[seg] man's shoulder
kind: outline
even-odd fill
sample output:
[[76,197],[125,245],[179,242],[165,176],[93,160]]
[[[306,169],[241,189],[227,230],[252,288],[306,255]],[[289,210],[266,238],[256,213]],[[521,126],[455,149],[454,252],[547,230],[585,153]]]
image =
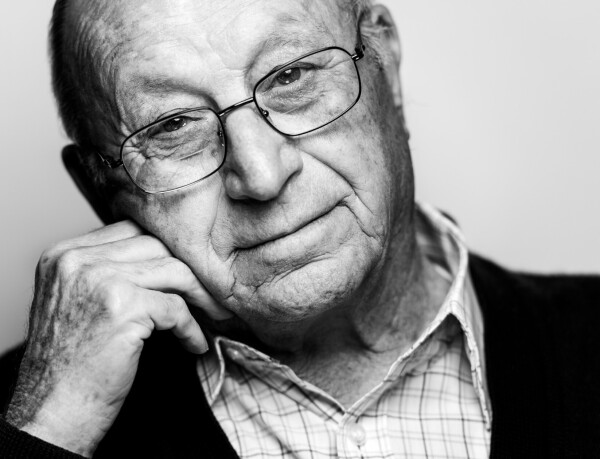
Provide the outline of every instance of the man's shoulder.
[[511,271],[477,255],[471,254],[469,262],[471,278],[487,325],[494,328],[500,324],[509,325],[511,330],[523,326],[523,331],[532,332],[537,328],[549,331],[554,330],[565,337],[571,334],[576,341],[586,336],[587,332],[596,336],[595,330],[600,319],[600,276],[591,274],[579,275],[551,274],[540,274]]
[[470,272],[484,320],[485,357],[487,379],[493,414],[492,437],[495,443],[495,457],[597,457],[600,446],[595,440],[595,429],[600,421],[600,361],[596,356],[600,341],[597,325],[600,320],[600,277],[593,275],[552,275],[515,272],[475,255],[470,256]]
[[469,254],[470,273],[478,291],[483,295],[492,295],[503,298],[511,297],[515,300],[525,297],[530,301],[548,303],[557,303],[564,299],[571,304],[590,301],[600,300],[600,275],[592,274],[543,274],[510,270],[476,254]]

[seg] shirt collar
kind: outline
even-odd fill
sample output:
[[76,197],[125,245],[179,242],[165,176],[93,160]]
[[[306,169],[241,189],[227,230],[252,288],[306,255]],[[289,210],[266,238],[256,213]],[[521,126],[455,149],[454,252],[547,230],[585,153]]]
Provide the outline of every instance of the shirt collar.
[[469,259],[467,246],[462,232],[454,222],[432,206],[425,203],[419,203],[418,208],[417,233],[420,245],[426,254],[442,271],[442,275],[451,276],[452,284],[440,311],[430,326],[435,326],[436,322],[443,320],[450,314],[456,318],[459,323],[465,338],[466,353],[472,370],[473,385],[483,412],[487,428],[491,428],[491,403],[489,395],[485,368],[484,351],[484,327],[482,314],[476,294],[468,270]]
[[[416,366],[420,360],[413,354],[434,332],[453,333],[448,329],[443,329],[442,324],[451,316],[456,319],[464,336],[466,354],[470,364],[473,383],[488,429],[491,427],[491,404],[487,387],[484,356],[484,332],[482,315],[475,292],[468,273],[468,251],[461,231],[452,221],[430,205],[418,202],[417,241],[424,253],[434,264],[442,276],[446,277],[451,285],[443,304],[435,318],[414,344],[390,369],[388,377],[398,372],[398,366],[403,365],[402,372],[409,371],[405,366]],[[214,403],[222,388],[226,373],[226,356],[241,356],[247,359],[276,363],[270,357],[251,347],[218,335],[214,339],[211,351],[197,360],[198,374],[210,406]]]

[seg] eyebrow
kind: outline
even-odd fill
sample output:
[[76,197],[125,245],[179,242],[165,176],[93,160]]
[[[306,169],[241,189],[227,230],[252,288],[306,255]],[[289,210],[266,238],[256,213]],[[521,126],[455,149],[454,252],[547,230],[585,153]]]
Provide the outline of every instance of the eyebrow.
[[185,93],[189,92],[192,89],[196,88],[197,85],[191,86],[182,80],[178,78],[170,76],[158,74],[145,74],[137,77],[139,80],[139,87],[146,91],[154,94],[171,93],[178,91]]

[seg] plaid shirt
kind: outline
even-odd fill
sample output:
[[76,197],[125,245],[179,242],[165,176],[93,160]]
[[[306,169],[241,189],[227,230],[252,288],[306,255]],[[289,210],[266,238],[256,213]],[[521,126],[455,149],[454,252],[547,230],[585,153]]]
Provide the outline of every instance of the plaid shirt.
[[284,457],[321,459],[326,458],[489,458],[491,422],[490,402],[487,394],[483,356],[483,322],[467,269],[468,253],[461,234],[455,225],[434,209],[425,205],[419,205],[418,243],[440,273],[451,282],[450,290],[436,317],[409,350],[398,358],[382,381],[350,407],[345,407],[326,392],[301,379],[288,367],[247,345],[222,337],[215,337],[211,352],[198,359],[197,366],[199,377],[214,413],[235,449],[242,458]]

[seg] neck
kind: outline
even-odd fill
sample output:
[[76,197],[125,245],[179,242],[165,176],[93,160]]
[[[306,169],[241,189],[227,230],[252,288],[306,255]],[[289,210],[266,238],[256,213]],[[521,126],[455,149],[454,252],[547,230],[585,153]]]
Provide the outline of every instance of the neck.
[[381,354],[392,351],[396,354],[405,350],[413,343],[438,311],[448,288],[447,282],[440,278],[430,263],[422,253],[413,234],[408,240],[391,246],[384,263],[370,275],[361,291],[361,295],[328,311],[301,327],[295,324],[294,331],[267,343],[286,343],[285,348],[268,345],[270,353],[291,364],[298,360],[302,361],[319,354],[333,356],[336,350],[342,351],[350,349],[355,353]]

